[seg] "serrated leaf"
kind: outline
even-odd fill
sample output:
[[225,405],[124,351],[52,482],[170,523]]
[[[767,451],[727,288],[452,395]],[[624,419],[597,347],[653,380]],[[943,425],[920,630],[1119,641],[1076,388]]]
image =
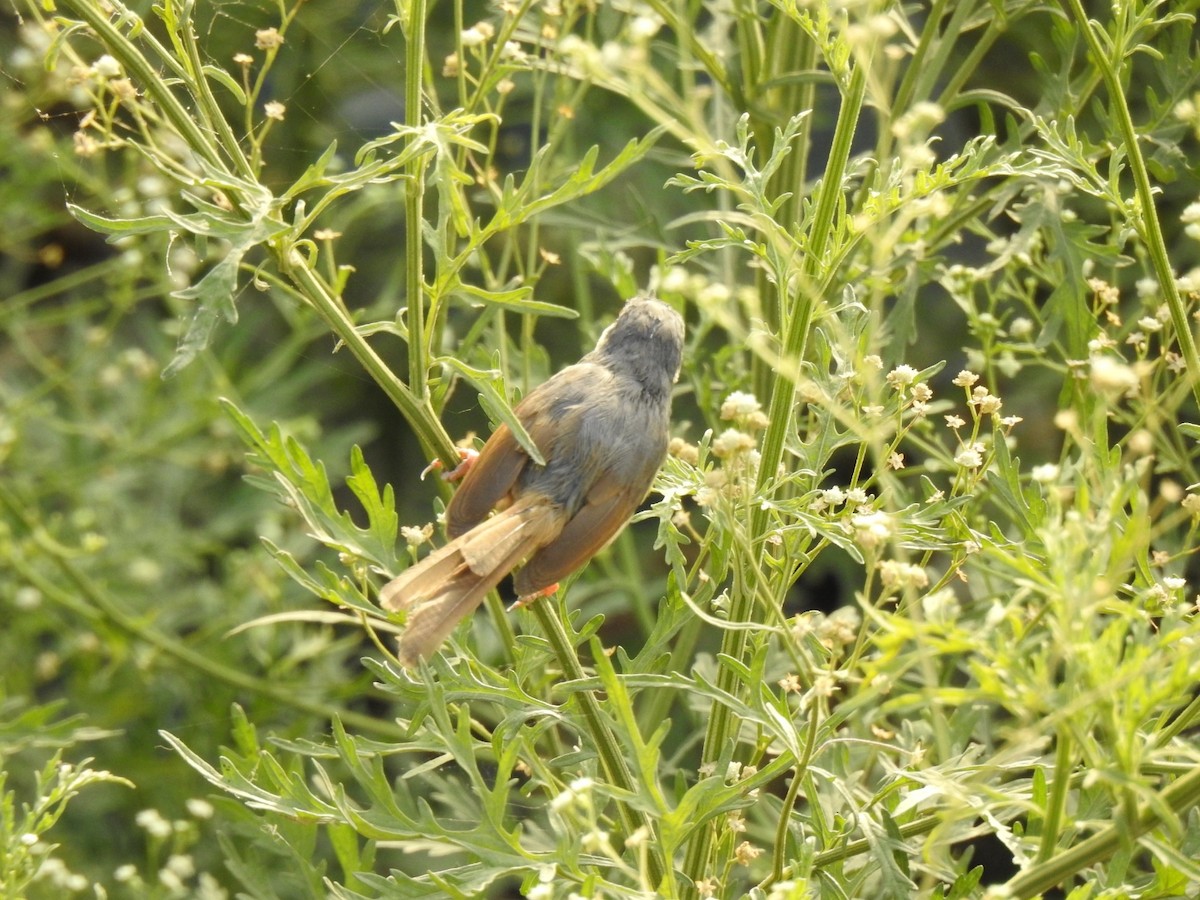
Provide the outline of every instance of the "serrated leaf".
[[474,386],[479,393],[480,404],[492,421],[502,423],[508,426],[520,446],[537,465],[545,466],[546,460],[518,418],[501,390],[503,385],[497,371],[477,369],[452,357],[442,357],[437,361],[457,372]]
[[[312,537],[340,553],[362,559],[381,572],[395,569],[395,537],[397,529],[393,492],[387,487],[381,494],[361,455],[352,451],[352,488],[368,512],[368,526],[360,529],[349,514],[338,508],[323,464],[312,459],[300,443],[291,438],[285,438],[277,424],[264,432],[229,400],[221,399],[220,404],[252,451],[247,455],[251,462],[274,476],[254,479],[250,482],[271,493],[293,508],[302,516]],[[369,612],[374,611],[357,588],[344,581],[342,576],[319,565],[315,568],[320,580],[313,580],[313,572],[301,572],[302,583],[319,596],[334,602]],[[286,571],[286,559],[280,557]]]
[[163,372],[163,379],[172,377],[192,362],[209,344],[213,333],[222,319],[232,324],[236,323],[238,317],[234,301],[238,270],[242,257],[241,253],[232,251],[195,284],[187,288],[173,292],[171,296],[184,300],[196,300],[198,304],[177,346],[174,356]]

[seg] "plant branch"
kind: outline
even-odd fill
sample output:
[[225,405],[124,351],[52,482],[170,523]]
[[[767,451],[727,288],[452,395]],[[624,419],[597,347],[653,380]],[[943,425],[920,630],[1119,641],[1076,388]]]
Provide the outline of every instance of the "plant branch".
[[1166,301],[1194,399],[1200,405],[1200,359],[1189,320],[1168,255],[1154,199],[1154,191],[1125,95],[1114,63],[1105,53],[1096,32],[1100,25],[1089,18],[1080,0],[1062,0],[1087,40],[1091,57],[1105,84],[1110,100],[1112,117],[1118,128],[1134,180],[1140,232],[1151,260],[1157,281]]

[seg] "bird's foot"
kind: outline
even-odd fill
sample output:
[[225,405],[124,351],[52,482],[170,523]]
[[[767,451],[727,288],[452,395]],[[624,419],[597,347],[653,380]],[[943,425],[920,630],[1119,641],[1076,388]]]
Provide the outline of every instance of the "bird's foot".
[[[456,448],[460,458],[460,463],[452,470],[441,475],[442,480],[449,482],[457,482],[465,476],[479,455],[477,450],[466,448]],[[441,459],[435,459],[419,474],[422,481],[432,472],[443,470],[444,465]]]
[[547,597],[553,595],[559,588],[559,583],[555,583],[545,588],[539,590],[532,593],[521,596],[509,607],[509,612],[524,608],[541,598]]

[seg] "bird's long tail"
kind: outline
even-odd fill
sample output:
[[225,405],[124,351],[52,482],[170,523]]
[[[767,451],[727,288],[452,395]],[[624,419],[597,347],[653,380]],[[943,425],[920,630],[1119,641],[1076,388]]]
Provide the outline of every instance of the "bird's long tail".
[[539,496],[520,500],[507,509],[497,513],[408,569],[381,589],[379,602],[388,611],[408,611],[407,622],[399,643],[399,659],[405,666],[413,666],[436,650],[460,621],[474,611],[488,593],[514,568],[555,537],[562,529],[564,521],[563,511]]

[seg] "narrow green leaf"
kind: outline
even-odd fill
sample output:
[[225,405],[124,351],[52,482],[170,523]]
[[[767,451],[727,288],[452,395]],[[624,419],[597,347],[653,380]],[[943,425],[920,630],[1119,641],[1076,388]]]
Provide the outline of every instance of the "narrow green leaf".
[[242,86],[224,69],[211,64],[202,66],[203,74],[208,78],[220,84],[230,92],[238,104],[244,107],[247,103],[247,97]]
[[546,460],[514,412],[502,390],[503,384],[497,371],[477,369],[452,357],[441,357],[437,361],[453,369],[469,381],[479,392],[481,405],[492,421],[507,425],[522,448],[537,465],[545,466]]
[[80,223],[97,232],[110,235],[110,241],[123,237],[171,230],[175,225],[170,218],[164,215],[142,217],[127,219],[109,218],[92,213],[73,203],[67,203],[67,209]]
[[452,291],[452,295],[461,296],[490,305],[520,313],[561,318],[578,318],[579,312],[568,307],[531,299],[534,290],[529,285],[502,291],[487,290],[476,286],[461,283]]

